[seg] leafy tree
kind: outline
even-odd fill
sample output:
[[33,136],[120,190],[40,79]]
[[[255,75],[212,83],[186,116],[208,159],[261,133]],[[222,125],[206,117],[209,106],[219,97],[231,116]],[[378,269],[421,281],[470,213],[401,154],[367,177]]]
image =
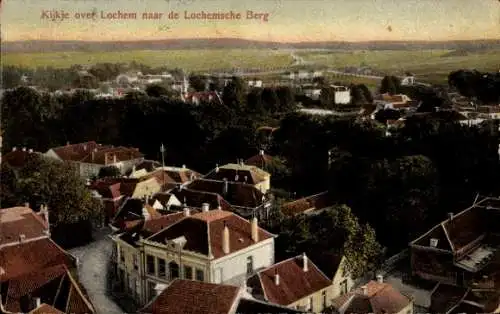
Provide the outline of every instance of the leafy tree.
[[196,91],[205,91],[207,81],[205,77],[198,75],[192,75],[189,77],[189,81],[190,87],[191,87]]
[[8,164],[4,162],[1,166],[0,181],[0,207],[3,208],[12,207],[20,204],[17,193],[17,182],[16,175],[12,167]]
[[244,82],[241,77],[234,76],[230,82],[224,87],[222,99],[224,104],[230,108],[234,109],[240,112],[244,110],[245,105],[246,91],[246,87]]
[[388,93],[391,95],[398,94],[400,91],[401,86],[401,82],[400,79],[394,76],[385,76],[382,80],[380,89],[380,93]]
[[388,120],[397,120],[402,117],[400,111],[392,109],[384,109],[376,112],[375,117],[376,120],[383,124],[386,124]]
[[120,177],[121,175],[121,173],[119,169],[115,166],[107,166],[100,169],[98,174],[98,178],[115,177]]
[[281,86],[276,89],[276,94],[279,100],[279,107],[278,111],[282,113],[286,113],[289,112],[294,109],[295,98],[293,92],[289,86]]
[[168,90],[163,86],[156,84],[151,84],[146,87],[146,94],[151,97],[157,97],[166,96],[170,94]]
[[19,195],[25,201],[29,202],[34,208],[38,208],[41,204],[47,204],[50,210],[51,225],[55,227],[62,224],[69,224],[84,220],[88,220],[94,218],[102,212],[101,204],[93,198],[81,179],[76,172],[74,166],[69,164],[53,160],[49,160],[42,157],[36,157],[32,156],[21,170],[19,175],[18,186]]
[[330,87],[324,87],[321,89],[320,96],[320,100],[322,107],[327,108],[331,108],[334,106],[335,102],[335,94],[332,88]]
[[365,91],[358,85],[352,85],[350,89],[351,99],[351,103],[355,105],[364,105],[369,103],[369,101],[365,96]]
[[261,93],[262,103],[265,109],[268,111],[273,113],[277,111],[279,106],[279,99],[276,92],[273,88],[264,88]]
[[376,240],[375,232],[370,226],[366,225],[360,224],[358,220],[352,213],[350,208],[344,205],[337,205],[327,209],[317,215],[308,216],[304,215],[300,215],[282,220],[278,238],[276,245],[277,250],[276,255],[281,259],[301,254],[303,251],[313,260],[320,259],[323,254],[333,253],[346,255],[347,263],[347,267],[352,274],[357,277],[368,271],[373,270],[377,265],[382,248]]

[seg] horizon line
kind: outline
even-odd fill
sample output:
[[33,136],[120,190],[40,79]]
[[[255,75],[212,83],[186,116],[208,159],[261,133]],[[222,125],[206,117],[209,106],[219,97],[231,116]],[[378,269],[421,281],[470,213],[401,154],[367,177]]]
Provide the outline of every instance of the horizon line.
[[407,43],[424,42],[432,43],[433,42],[462,42],[485,41],[500,41],[500,38],[483,38],[438,40],[406,40],[402,39],[398,40],[340,40],[306,41],[275,41],[269,40],[251,39],[239,37],[189,37],[185,38],[173,38],[151,39],[121,40],[94,40],[72,39],[43,39],[9,40],[2,40],[3,43],[28,42],[53,42],[57,41],[64,42],[85,42],[92,43],[101,42],[99,43],[108,42],[110,43],[115,42],[139,42],[162,41],[203,40],[236,40],[260,42],[264,43],[287,44],[296,44],[319,43],[329,43],[333,42],[340,43],[366,43],[389,42]]

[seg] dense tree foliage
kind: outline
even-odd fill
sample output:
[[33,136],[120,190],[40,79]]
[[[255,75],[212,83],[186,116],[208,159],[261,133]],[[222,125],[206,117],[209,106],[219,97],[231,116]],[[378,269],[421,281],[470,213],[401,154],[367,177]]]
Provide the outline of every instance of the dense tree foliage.
[[113,177],[117,177],[121,176],[121,173],[119,169],[115,166],[107,166],[100,169],[98,174],[98,178]]
[[398,77],[392,76],[385,76],[382,80],[380,90],[380,94],[387,93],[391,95],[392,95],[400,93],[401,85],[401,81]]
[[492,104],[497,105],[500,101],[500,73],[482,73],[478,71],[472,71],[461,70],[450,73],[448,79],[449,85],[456,88],[463,96],[474,98],[485,104]]
[[280,235],[276,240],[276,258],[280,260],[298,255],[304,252],[313,260],[322,259],[330,253],[337,254],[345,254],[348,268],[352,273],[356,277],[375,268],[382,252],[382,248],[376,239],[375,232],[369,225],[360,223],[348,206],[339,205],[327,209],[317,215],[310,216],[302,215],[283,219],[277,228]]

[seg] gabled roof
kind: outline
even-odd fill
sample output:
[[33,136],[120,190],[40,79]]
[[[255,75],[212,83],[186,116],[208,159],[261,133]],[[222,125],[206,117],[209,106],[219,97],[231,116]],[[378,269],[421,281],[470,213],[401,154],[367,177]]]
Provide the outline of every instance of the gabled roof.
[[266,155],[264,151],[260,151],[260,153],[253,156],[249,158],[245,161],[245,164],[263,168],[267,165],[273,161],[273,156],[267,154]]
[[233,313],[235,307],[238,300],[240,288],[233,286],[209,283],[197,281],[176,279],[159,295],[155,298],[147,305],[139,311],[140,313],[163,314],[226,314]]
[[194,190],[186,188],[181,188],[170,191],[177,197],[177,199],[185,205],[192,207],[196,207],[200,208],[203,203],[208,203],[211,209],[215,209],[219,207],[224,210],[231,211],[231,206],[223,197],[216,193],[201,191]]
[[37,308],[29,312],[28,314],[64,314],[64,312],[58,310],[50,305],[43,303],[45,304],[41,304],[40,307]]
[[[204,179],[198,179],[187,185],[188,189],[192,190],[209,192],[218,194],[224,198],[228,203],[234,206],[238,206],[250,208],[255,208],[261,205],[264,201],[264,194],[258,189],[254,185],[241,183],[236,183],[227,181],[223,181]],[[227,183],[227,193],[225,190],[225,186]]]
[[3,281],[27,273],[42,269],[50,266],[62,264],[66,265],[69,268],[76,268],[76,260],[56,244],[48,238],[38,240],[5,247],[1,249],[0,256],[0,265],[3,269],[4,273],[0,278]]
[[[225,256],[222,245],[224,225],[229,229],[230,254],[256,244],[252,239],[251,234],[251,223],[243,218],[231,212],[216,209],[211,211],[198,213],[185,218],[155,234],[146,240],[165,244],[167,240],[171,240],[183,236],[187,239],[184,250],[191,251],[208,256],[212,255],[215,259]],[[259,242],[266,240],[274,236],[260,227],[259,228]]]
[[[289,305],[301,299],[328,287],[332,284],[331,279],[321,272],[314,263],[308,260],[308,270],[304,272],[303,265],[303,256],[301,255],[280,262],[260,271],[255,275],[259,280],[248,280],[249,287],[255,288],[259,291],[263,291],[265,297],[268,302],[285,306]],[[279,274],[279,285],[275,284],[275,275]],[[260,286],[253,286],[258,282]]]
[[302,198],[291,202],[286,203],[282,205],[281,210],[283,214],[288,216],[292,216],[305,213],[310,211],[319,210],[331,206],[332,202],[330,197],[328,191]]
[[420,237],[410,243],[412,244],[430,247],[430,238],[438,239],[438,246],[437,248],[450,251],[454,253],[467,246],[474,241],[484,236],[488,231],[488,220],[489,214],[486,208],[479,206],[483,202],[479,202],[468,208],[435,226],[429,231]]
[[19,242],[21,233],[25,236],[25,240],[27,241],[31,239],[48,236],[45,232],[48,231],[48,227],[47,223],[43,218],[28,207],[14,207],[8,208],[0,209],[0,245],[16,242]]
[[398,313],[410,304],[413,301],[408,297],[403,295],[387,283],[380,283],[375,281],[371,281],[365,285],[367,292],[365,295],[362,288],[357,289],[354,291],[339,297],[333,300],[333,306],[335,309],[344,308],[344,314],[355,313],[372,313],[376,314],[391,313]]
[[238,182],[251,184],[255,185],[269,178],[270,174],[263,170],[253,165],[242,164],[241,163],[237,164],[227,164],[221,167],[217,167],[204,177],[207,179],[216,180],[222,180],[226,179],[231,182]]
[[52,148],[52,150],[61,160],[81,162],[97,164],[109,164],[114,162],[115,158],[117,162],[142,158],[143,154],[139,152],[139,150],[135,148],[115,147],[108,145],[97,144],[94,140],[89,142],[81,143]]
[[31,298],[40,297],[42,302],[48,303],[59,310],[66,313],[94,313],[93,307],[83,294],[80,288],[67,269],[64,265],[57,265],[53,266],[31,272],[11,279],[6,283],[7,287],[4,291],[5,303],[6,310],[16,312],[31,310],[35,307]]
[[189,182],[202,176],[201,174],[184,166],[182,167],[170,167],[165,166],[157,169],[161,169],[171,177],[176,183],[180,184],[184,184]]

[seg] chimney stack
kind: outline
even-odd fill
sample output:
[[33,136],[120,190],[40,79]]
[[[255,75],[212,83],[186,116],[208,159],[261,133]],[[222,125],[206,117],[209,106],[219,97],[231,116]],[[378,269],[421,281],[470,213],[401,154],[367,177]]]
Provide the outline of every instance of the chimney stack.
[[260,150],[259,153],[259,155],[263,156],[264,154],[264,150]]
[[17,147],[13,147],[12,150],[12,151],[16,151],[17,149]]
[[28,151],[29,153],[33,153],[33,149],[29,149]]
[[215,171],[217,174],[219,171],[219,166],[220,165],[216,164]]
[[24,242],[26,238],[25,234],[20,234],[19,237],[19,242],[22,243]]
[[380,274],[376,276],[378,284],[379,283],[383,283],[384,282],[383,277],[383,276],[384,275]]
[[49,221],[49,214],[47,205],[41,205],[40,208],[40,213],[44,216],[44,220],[46,221],[48,227],[50,226]]
[[275,273],[274,278],[275,284],[277,287],[280,283],[280,278],[278,272],[277,268],[276,270],[275,268]]
[[223,193],[225,196],[228,192],[228,183],[227,178],[224,178],[223,182],[224,180],[224,184]]
[[210,208],[210,207],[209,203],[203,203],[202,206],[202,212],[208,212]]
[[39,308],[41,305],[41,299],[38,297],[33,298],[35,299],[35,308]]
[[222,244],[223,246],[223,250],[224,254],[229,254],[230,250],[229,237],[229,229],[228,229],[226,221],[224,221],[223,238]]
[[186,169],[186,165],[184,163],[182,166],[182,169]]
[[303,263],[303,271],[306,272],[308,271],[308,258],[305,253],[305,251],[302,255]]
[[186,206],[183,210],[185,218],[186,217],[190,216],[190,209],[187,207]]
[[26,207],[30,208],[30,203],[29,202],[25,202],[24,205],[24,207]]
[[251,237],[254,242],[258,242],[259,241],[258,226],[258,222],[256,217],[254,217],[251,222]]
[[361,287],[363,294],[363,295],[367,296],[368,294],[368,287],[365,285]]
[[117,158],[116,154],[113,154],[113,163],[116,164],[117,162]]
[[454,216],[453,212],[449,212],[448,215],[448,217],[450,221],[453,220]]
[[25,152],[26,150],[25,146],[24,148],[23,146],[22,151]]

